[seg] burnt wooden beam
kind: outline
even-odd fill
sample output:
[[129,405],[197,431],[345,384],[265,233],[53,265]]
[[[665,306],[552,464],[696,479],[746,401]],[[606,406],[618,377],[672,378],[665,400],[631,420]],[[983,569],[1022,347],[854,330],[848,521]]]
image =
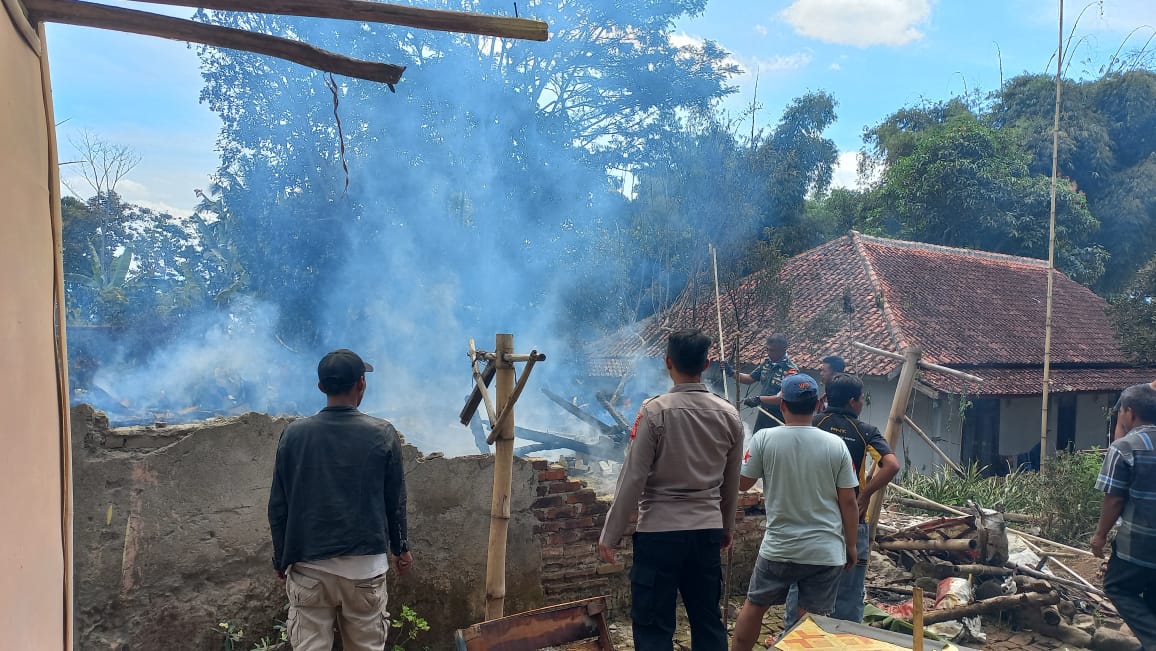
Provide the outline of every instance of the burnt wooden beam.
[[429,9],[362,0],[234,0],[139,0],[151,3],[229,11],[262,13],[348,20],[389,24],[429,30],[466,33],[503,38],[543,41],[548,40],[548,24],[541,20],[497,16],[468,12]]
[[[476,385],[471,392],[464,407],[459,414],[459,420],[464,425],[469,425],[482,401],[484,396],[481,385]],[[487,362],[480,374],[480,379],[485,387],[489,387],[495,376],[496,372],[496,365],[492,360]],[[488,449],[483,452],[489,452]]]
[[547,397],[580,420],[594,427],[602,433],[612,437],[620,431],[614,427],[605,423],[572,404],[563,397],[543,387],[541,390]]
[[303,42],[232,28],[205,24],[190,20],[76,0],[23,0],[31,19],[37,22],[53,22],[133,33],[257,53],[290,61],[312,68],[356,78],[393,85],[399,82],[405,67],[396,65],[358,60],[324,50]]

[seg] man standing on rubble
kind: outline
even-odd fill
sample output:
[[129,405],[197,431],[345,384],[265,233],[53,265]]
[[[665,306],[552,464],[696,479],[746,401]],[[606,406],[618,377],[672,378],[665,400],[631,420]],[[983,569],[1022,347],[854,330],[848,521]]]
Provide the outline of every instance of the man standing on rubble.
[[[833,618],[862,623],[865,593],[865,578],[869,559],[870,541],[870,526],[864,520],[871,497],[887,485],[898,473],[900,466],[897,458],[878,429],[858,419],[864,406],[862,382],[851,374],[836,374],[825,379],[826,395],[829,403],[822,413],[816,415],[813,422],[815,426],[840,438],[849,451],[858,484],[855,488],[858,508],[857,547],[858,562],[850,572],[844,572],[839,579],[835,603],[831,614]],[[798,588],[792,585],[787,601],[785,612],[785,629],[790,630],[797,622]],[[867,475],[867,458],[874,459],[875,469],[869,479]]]
[[1095,487],[1105,493],[1097,529],[1091,540],[1091,549],[1098,557],[1103,555],[1109,531],[1120,518],[1121,524],[1112,545],[1112,552],[1103,581],[1104,589],[1123,619],[1147,651],[1156,651],[1156,446],[1156,389],[1151,385],[1142,384],[1126,388],[1116,406],[1117,432],[1127,432],[1110,445]]
[[737,507],[739,477],[744,431],[736,408],[709,391],[700,377],[708,365],[709,338],[699,330],[685,330],[669,335],[665,362],[674,386],[668,393],[644,401],[635,422],[614,497],[598,544],[599,555],[606,563],[616,563],[615,548],[627,530],[633,511],[638,510],[637,528],[633,536],[633,564],[631,570],[631,616],[636,651],[671,651],[676,625],[676,600],[680,593],[691,626],[691,645],[695,651],[725,651],[726,631],[720,608],[722,577],[720,551],[730,548]]
[[847,447],[839,438],[811,425],[818,397],[818,383],[808,375],[796,374],[784,379],[781,391],[786,426],[760,430],[752,438],[744,457],[739,490],[747,490],[762,478],[766,507],[766,529],[751,578],[747,597],[734,629],[731,651],[750,651],[757,640],[765,613],[770,606],[785,603],[792,584],[799,587],[798,617],[807,612],[827,615],[833,608],[841,574],[854,568],[857,562],[857,528],[858,512],[854,489],[859,485]]
[[[755,431],[765,428],[781,425],[783,421],[779,394],[784,378],[798,373],[799,369],[787,358],[788,338],[781,334],[774,334],[767,338],[767,359],[749,373],[738,372],[736,376],[739,383],[748,385],[759,383],[758,395],[748,397],[742,402],[745,406],[759,409],[754,427]],[[723,363],[723,370],[728,376],[736,374],[729,363]]]
[[374,369],[351,350],[341,349],[329,353],[318,363],[318,387],[327,397],[327,405],[319,414],[292,422],[285,428],[278,446],[268,509],[274,552],[273,567],[285,581],[289,605],[287,633],[294,651],[328,651],[332,648],[335,624],[339,626],[344,649],[351,651],[383,651],[388,630],[386,576],[392,556],[399,574],[406,574],[414,562],[407,543],[406,494],[399,434],[389,422],[358,411],[366,390],[365,373]]

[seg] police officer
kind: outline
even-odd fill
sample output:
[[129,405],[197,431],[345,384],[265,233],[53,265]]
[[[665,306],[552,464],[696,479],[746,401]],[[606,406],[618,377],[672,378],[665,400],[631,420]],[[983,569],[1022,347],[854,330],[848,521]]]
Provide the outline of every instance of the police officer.
[[[736,373],[738,382],[749,385],[759,383],[759,394],[745,399],[743,404],[748,407],[760,408],[754,427],[755,431],[783,424],[783,416],[779,406],[781,401],[779,396],[783,379],[788,376],[799,373],[799,368],[787,358],[788,338],[781,334],[774,334],[767,338],[767,359],[749,373]],[[734,375],[734,371],[729,364],[723,364],[724,371],[729,375]]]

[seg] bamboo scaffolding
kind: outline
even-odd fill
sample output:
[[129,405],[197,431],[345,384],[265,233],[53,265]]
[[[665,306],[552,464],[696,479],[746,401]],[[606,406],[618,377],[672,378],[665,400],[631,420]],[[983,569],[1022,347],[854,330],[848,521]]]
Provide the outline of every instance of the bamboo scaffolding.
[[[945,374],[972,383],[979,384],[983,382],[982,378],[958,370],[928,362],[921,361],[918,363],[919,368]],[[904,355],[870,346],[861,342],[854,342],[853,346],[861,350],[898,361],[905,361]]]
[[399,82],[405,67],[396,65],[358,60],[321,49],[307,43],[239,29],[205,24],[194,21],[135,10],[108,6],[75,0],[23,0],[33,21],[53,22],[133,33],[244,51],[276,57],[309,67],[347,76],[393,85]]
[[[487,438],[487,443],[493,445],[507,418],[512,420],[513,406],[521,394],[536,362],[545,360],[545,355],[539,355],[535,349],[527,357],[526,365],[512,392],[504,404],[496,422],[493,421],[491,432]],[[512,362],[515,355],[509,355],[506,360]]]
[[[719,360],[726,360],[723,323],[721,309],[721,302],[719,286],[717,260],[717,252],[713,244],[709,244],[709,248],[712,260],[714,290],[716,302],[716,311],[719,336],[718,344],[719,348]],[[729,403],[729,388],[724,375],[722,383],[724,390],[724,397]]]
[[314,0],[139,0],[148,3],[220,10],[348,20],[389,24],[428,30],[467,33],[493,37],[540,41],[548,41],[548,25],[543,21],[525,18],[496,16],[469,12],[429,9],[362,0],[325,0],[321,3]]
[[[919,348],[911,347],[905,351],[904,361],[888,419],[885,434],[885,438],[891,449],[897,449],[897,440],[904,423],[904,418],[912,390],[921,354]],[[875,541],[876,527],[884,498],[887,491],[887,486],[871,496],[868,511],[868,521],[870,525],[870,540]]]
[[[503,617],[506,591],[505,578],[505,566],[508,528],[511,512],[512,469],[514,441],[514,420],[511,414],[503,413],[501,427],[495,427],[491,433],[496,435],[493,489],[492,493],[491,516],[486,569],[486,621]],[[512,413],[513,405],[509,400],[515,388],[514,367],[503,355],[513,353],[513,334],[497,334],[495,343],[496,361],[496,391],[499,404],[508,405],[507,410]]]
[[1064,55],[1063,0],[1059,0],[1059,40],[1055,84],[1055,101],[1053,131],[1052,168],[1050,183],[1049,248],[1048,249],[1044,352],[1043,350],[1043,377],[1042,384],[1040,470],[1046,465],[1048,447],[1047,438],[1050,380],[1052,331],[1055,244],[1058,173],[1059,135],[1062,86],[1062,62]]

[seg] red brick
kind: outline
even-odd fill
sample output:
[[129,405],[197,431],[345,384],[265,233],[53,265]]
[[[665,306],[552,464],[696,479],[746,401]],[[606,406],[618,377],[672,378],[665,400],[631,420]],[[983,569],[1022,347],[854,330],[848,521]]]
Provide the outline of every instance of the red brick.
[[552,545],[562,545],[579,541],[582,537],[580,534],[579,530],[565,530],[550,534],[547,538],[547,542]]
[[549,462],[546,459],[532,458],[530,459],[533,469],[539,471],[547,470],[549,466]]
[[537,475],[538,481],[542,482],[563,480],[567,478],[566,470],[562,468],[551,468],[549,469],[539,471]]
[[549,485],[548,491],[550,494],[561,493],[568,493],[583,489],[581,482],[569,480],[565,481],[552,481]]
[[544,509],[562,506],[565,502],[565,498],[561,495],[551,495],[540,497],[532,503],[531,508],[538,509]]
[[565,521],[561,526],[565,529],[578,529],[591,528],[594,526],[594,522],[592,518],[587,517],[585,518],[573,519]]
[[597,498],[593,491],[581,490],[581,491],[568,495],[566,499],[567,502],[573,504],[592,504],[596,502]]
[[579,505],[578,512],[585,515],[598,515],[607,513],[610,506],[603,502],[596,502]]
[[534,534],[552,533],[561,530],[563,527],[563,523],[558,521],[552,521],[548,522],[543,522],[534,526]]
[[593,544],[575,543],[577,544],[566,545],[564,548],[564,553],[567,558],[579,558],[585,556],[591,556],[595,554],[597,547]]
[[[601,533],[601,529],[589,529],[581,532],[580,539],[584,541],[591,541],[596,542],[599,540]],[[577,532],[577,530],[573,530],[571,531]]]

